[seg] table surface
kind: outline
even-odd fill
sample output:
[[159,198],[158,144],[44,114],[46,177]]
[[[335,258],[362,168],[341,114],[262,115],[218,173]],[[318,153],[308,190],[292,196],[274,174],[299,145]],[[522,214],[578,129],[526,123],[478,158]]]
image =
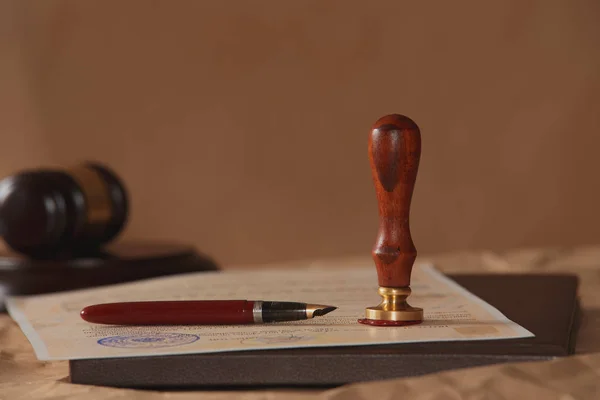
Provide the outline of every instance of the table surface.
[[[544,273],[568,272],[580,276],[580,296],[583,309],[583,319],[574,356],[545,362],[507,364],[438,373],[420,377],[354,384],[326,390],[284,389],[280,390],[165,392],[150,392],[70,384],[68,377],[68,366],[66,362],[41,362],[36,359],[31,347],[17,325],[6,314],[0,315],[0,400],[21,398],[34,399],[114,399],[276,399],[362,399],[380,397],[390,393],[404,393],[406,398],[531,398],[539,396],[544,399],[595,398],[600,391],[600,295],[600,246],[592,247],[515,250],[503,253],[485,252],[461,252],[431,256],[421,256],[420,260],[430,260],[441,270],[447,273],[523,273],[527,272]],[[311,265],[322,264],[324,268],[345,267],[370,263],[367,257],[328,260],[310,260]],[[305,264],[305,262],[283,263],[280,268],[291,268]]]

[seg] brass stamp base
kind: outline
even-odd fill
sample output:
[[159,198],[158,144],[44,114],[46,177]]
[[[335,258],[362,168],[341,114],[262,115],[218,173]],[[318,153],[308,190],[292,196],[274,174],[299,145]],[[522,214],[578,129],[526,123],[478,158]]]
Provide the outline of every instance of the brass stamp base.
[[[410,306],[406,300],[411,293],[410,287],[397,288],[385,287],[379,287],[378,292],[382,297],[382,301],[378,306],[365,308],[365,318],[358,321],[364,324],[384,326],[403,325],[417,324],[423,321],[423,309]],[[385,323],[387,322],[395,322],[393,323]]]

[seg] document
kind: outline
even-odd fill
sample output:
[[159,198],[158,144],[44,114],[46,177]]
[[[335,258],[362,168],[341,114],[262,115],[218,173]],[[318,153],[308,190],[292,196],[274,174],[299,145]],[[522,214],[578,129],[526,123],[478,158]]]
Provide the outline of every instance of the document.
[[[270,269],[196,273],[151,279],[129,283],[52,294],[7,298],[7,310],[24,332],[40,360],[58,360],[150,356],[251,350],[335,346],[359,346],[398,343],[442,341],[486,340],[531,337],[532,333],[506,318],[502,313],[443,275],[430,264],[415,264],[412,275],[410,305],[424,309],[424,322],[418,325],[399,327],[374,327],[361,324],[356,321],[364,316],[365,308],[379,304],[376,269],[371,265],[341,269],[303,268],[291,270]],[[305,302],[338,306],[337,310],[323,317],[301,321],[267,324],[227,326],[116,326],[92,324],[82,320],[79,315],[81,309],[92,304],[125,301],[178,300],[224,300],[229,299]]]

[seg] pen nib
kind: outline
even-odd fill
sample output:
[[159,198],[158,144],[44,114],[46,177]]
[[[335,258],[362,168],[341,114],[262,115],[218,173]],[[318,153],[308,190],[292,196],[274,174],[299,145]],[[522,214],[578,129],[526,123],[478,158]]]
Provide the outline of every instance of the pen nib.
[[310,304],[306,304],[306,312],[307,318],[312,318],[318,316],[323,316],[337,309],[337,307],[325,305]]

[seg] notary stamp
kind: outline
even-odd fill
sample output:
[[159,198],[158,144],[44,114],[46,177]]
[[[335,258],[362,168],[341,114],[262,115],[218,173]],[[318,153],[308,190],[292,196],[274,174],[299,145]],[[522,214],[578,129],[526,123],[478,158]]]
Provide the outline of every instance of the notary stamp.
[[192,343],[199,340],[199,336],[192,334],[170,333],[157,333],[155,334],[119,336],[113,336],[100,339],[97,343],[104,346],[122,348],[151,348],[174,347]]

